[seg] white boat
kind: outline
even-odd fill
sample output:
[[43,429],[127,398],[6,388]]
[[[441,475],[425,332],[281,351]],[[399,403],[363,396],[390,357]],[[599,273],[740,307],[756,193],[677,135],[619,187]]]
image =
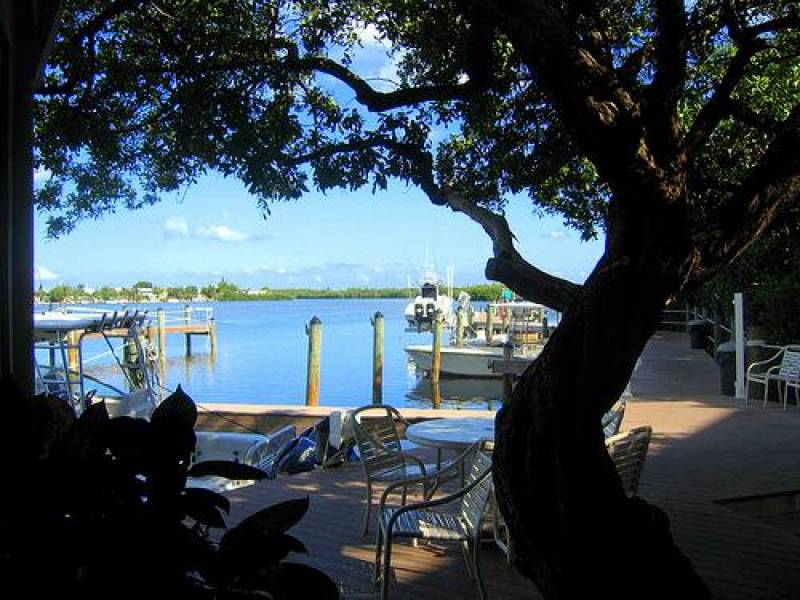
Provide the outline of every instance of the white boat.
[[[491,361],[503,359],[503,346],[484,346],[466,345],[461,347],[455,346],[442,346],[440,353],[440,372],[447,375],[465,377],[501,377],[491,369]],[[408,345],[405,350],[418,369],[429,373],[432,368],[432,345]],[[537,345],[526,349],[515,349],[513,358],[533,361],[541,351],[542,347]]]
[[422,277],[419,282],[419,293],[405,307],[404,313],[409,329],[419,332],[430,331],[437,311],[439,311],[440,317],[445,328],[452,328],[456,321],[456,314],[452,292],[452,281],[449,281],[447,293],[442,292],[435,269],[431,264],[426,264]]
[[[34,359],[37,393],[47,392],[63,399],[79,412],[95,402],[105,401],[110,416],[148,417],[158,403],[158,392],[157,373],[148,366],[148,355],[141,342],[142,336],[141,329],[147,313],[113,313],[110,317],[107,313],[81,310],[76,312],[48,311],[34,313]],[[104,339],[129,385],[128,391],[124,391],[110,383],[88,374],[84,371],[83,340],[87,334],[98,334]],[[136,350],[128,355],[134,359],[126,363],[116,356],[111,338],[123,338],[123,345],[132,345]]]
[[[507,323],[508,334],[493,335],[491,342],[487,344],[484,338],[476,338],[461,346],[442,346],[440,353],[440,374],[459,377],[501,377],[492,370],[491,362],[503,358],[504,352],[503,344],[509,339],[513,345],[513,358],[532,362],[541,352],[544,342],[544,305],[528,302],[508,302],[489,305],[497,312],[498,318]],[[418,369],[429,374],[432,369],[433,356],[432,344],[410,345],[404,349]]]
[[[102,311],[80,310],[75,312],[47,311],[34,314],[34,352],[37,393],[47,392],[65,400],[79,413],[93,403],[104,401],[110,417],[128,416],[148,419],[160,400],[158,370],[154,364],[152,351],[142,345],[142,331],[147,312],[106,313]],[[195,461],[228,460],[269,470],[279,450],[297,434],[294,426],[287,426],[269,434],[208,431],[196,431]],[[129,391],[124,391],[84,371],[83,341],[86,335],[96,334],[103,338],[128,383]],[[232,481],[217,477],[190,478],[190,486],[222,491],[251,484],[253,481]],[[111,341],[114,338],[123,338],[123,345],[131,345],[136,350],[128,354],[135,358],[135,362],[127,363],[119,358]]]

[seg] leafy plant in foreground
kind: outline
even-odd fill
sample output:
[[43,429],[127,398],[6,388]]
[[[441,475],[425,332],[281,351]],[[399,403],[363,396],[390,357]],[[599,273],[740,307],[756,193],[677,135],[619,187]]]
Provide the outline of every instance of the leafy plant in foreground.
[[0,393],[10,425],[0,443],[7,486],[0,498],[0,576],[8,590],[25,590],[25,597],[146,598],[150,595],[185,599],[292,598],[338,599],[338,589],[326,575],[308,566],[281,561],[292,552],[307,552],[300,541],[285,532],[302,518],[308,507],[308,498],[282,502],[253,514],[215,540],[210,531],[225,528],[223,513],[229,513],[230,501],[224,496],[205,489],[186,487],[188,476],[217,475],[232,479],[264,479],[263,471],[238,463],[215,461],[194,464],[196,406],[180,389],[160,404],[149,421],[127,417],[110,418],[103,403],[95,404],[78,416],[62,401],[47,394],[25,399],[10,380],[3,380]]

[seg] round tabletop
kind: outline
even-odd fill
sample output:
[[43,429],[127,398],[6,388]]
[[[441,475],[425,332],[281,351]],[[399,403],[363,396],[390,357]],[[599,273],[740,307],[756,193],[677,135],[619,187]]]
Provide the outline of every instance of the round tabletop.
[[406,430],[406,439],[421,445],[443,448],[461,449],[481,440],[494,440],[494,416],[485,418],[449,418],[435,419],[410,425]]

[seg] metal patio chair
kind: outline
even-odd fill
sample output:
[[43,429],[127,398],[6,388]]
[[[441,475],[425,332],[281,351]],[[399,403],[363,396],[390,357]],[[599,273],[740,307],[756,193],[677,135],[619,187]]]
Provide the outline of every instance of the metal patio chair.
[[601,423],[602,425],[605,437],[608,438],[619,433],[626,406],[626,398],[621,398],[603,415]]
[[626,495],[630,497],[636,495],[652,435],[652,428],[648,426],[643,426],[609,437],[606,441],[606,447],[616,467]]
[[745,387],[745,404],[748,400],[750,383],[762,384],[764,388],[764,397],[763,404],[765,408],[768,400],[769,385],[771,381],[776,382],[779,398],[779,403],[783,403],[783,408],[786,410],[790,387],[794,388],[796,399],[800,405],[800,367],[800,345],[788,345],[781,348],[772,356],[765,360],[752,363],[747,369]]
[[[389,593],[389,577],[391,562],[391,549],[394,538],[403,538],[460,542],[469,574],[476,580],[480,599],[484,600],[486,596],[484,585],[481,577],[480,562],[481,523],[492,500],[493,490],[490,456],[479,449],[480,442],[467,449],[446,468],[458,474],[463,463],[471,464],[463,487],[455,492],[435,500],[428,500],[399,507],[387,507],[384,502],[394,486],[389,486],[382,497],[379,514],[379,525],[376,542],[375,583],[381,582],[381,599],[387,600]],[[456,501],[460,501],[458,512],[454,514],[433,509]]]
[[[422,486],[423,496],[427,499],[441,481],[451,475],[450,470],[443,469],[439,477],[426,478],[422,476],[438,474],[437,465],[424,463],[421,459],[403,450],[397,424],[409,425],[408,421],[402,417],[396,409],[387,405],[367,405],[352,412],[351,423],[367,485],[367,502],[363,519],[363,533],[368,534],[374,483],[393,484],[392,489],[399,489],[402,494],[402,505],[406,502],[408,488],[418,485]],[[415,480],[422,477],[422,481],[403,483],[407,480]]]

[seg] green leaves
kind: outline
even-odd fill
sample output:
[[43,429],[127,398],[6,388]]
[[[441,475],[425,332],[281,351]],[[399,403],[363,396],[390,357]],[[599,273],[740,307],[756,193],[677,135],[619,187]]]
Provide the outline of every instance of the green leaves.
[[235,528],[225,534],[220,543],[220,558],[225,580],[231,581],[244,580],[263,569],[277,564],[292,552],[307,553],[305,546],[297,539],[285,532],[299,521],[305,514],[308,508],[309,501],[307,497],[303,499],[285,501],[267,508],[245,519]]
[[[85,598],[137,598],[157,594],[192,600],[270,595],[274,598],[338,598],[336,587],[323,573],[304,566],[285,567],[279,563],[290,553],[307,553],[304,543],[285,532],[299,521],[308,509],[308,498],[289,501],[259,511],[225,534],[218,546],[209,539],[209,528],[223,529],[232,504],[227,497],[205,489],[185,487],[194,440],[196,409],[190,397],[180,389],[157,408],[151,421],[126,417],[110,419],[103,403],[94,404],[77,418],[64,402],[46,396],[25,399],[10,379],[0,381],[0,396],[15,424],[0,443],[6,474],[15,482],[14,489],[0,495],[0,569],[8,587],[22,586],[33,596],[64,595]],[[214,461],[195,465],[193,474],[222,475],[237,479],[259,479],[265,476],[261,470],[239,464]],[[131,565],[139,565],[134,578],[130,576]],[[47,565],[47,575],[43,577],[42,565]]]

